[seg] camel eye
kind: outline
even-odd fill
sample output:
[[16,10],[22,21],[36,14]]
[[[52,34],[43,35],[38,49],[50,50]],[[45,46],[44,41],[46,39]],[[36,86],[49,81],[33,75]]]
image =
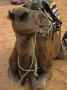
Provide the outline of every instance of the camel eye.
[[26,21],[28,17],[28,13],[27,12],[23,12],[19,17],[20,17],[20,21]]

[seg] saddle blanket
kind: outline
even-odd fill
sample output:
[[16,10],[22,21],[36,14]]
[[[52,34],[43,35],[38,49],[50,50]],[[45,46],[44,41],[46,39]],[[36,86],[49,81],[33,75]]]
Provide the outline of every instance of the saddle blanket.
[[54,14],[59,20],[60,18],[60,16],[58,8],[55,2],[53,1],[55,0],[44,0],[50,7],[50,8]]

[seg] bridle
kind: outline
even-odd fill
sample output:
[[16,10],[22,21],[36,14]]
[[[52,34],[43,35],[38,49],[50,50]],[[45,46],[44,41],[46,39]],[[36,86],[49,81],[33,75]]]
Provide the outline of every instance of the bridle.
[[[21,67],[19,58],[19,54],[18,57],[18,65],[19,71],[21,68],[21,70],[25,72],[25,73],[21,78],[18,84],[19,86],[21,82],[24,78],[29,72],[33,72],[36,77],[37,75],[37,68],[38,70],[37,66],[37,62],[35,53],[36,43],[36,33],[35,35],[35,42],[32,49],[33,49],[32,52],[33,50],[32,55],[32,61],[30,66],[29,69],[24,69],[26,68]],[[32,67],[34,63],[35,61],[35,68],[33,70]]]
[[[35,53],[36,49],[36,38],[37,32],[36,34],[35,32],[35,36],[34,39],[35,37],[35,42],[32,49],[33,49],[32,52],[33,50],[32,55],[32,61],[30,66],[29,69],[24,69],[26,68],[21,67],[19,57],[18,55],[18,65],[19,71],[21,68],[21,70],[25,72],[25,73],[21,78],[18,84],[19,86],[21,82],[24,78],[29,72],[33,72],[36,77],[38,77],[37,71],[38,69],[37,65],[36,54],[35,55],[36,51]],[[52,28],[53,27],[49,27],[49,31],[48,33],[48,31],[46,32],[45,32],[41,30],[37,33],[40,33],[43,35],[44,38],[46,34],[47,33],[47,34],[50,33],[51,30]],[[34,63],[35,61],[35,68],[33,70],[32,67]]]
[[[52,29],[52,25],[51,25],[47,27],[47,30],[43,29],[45,30],[39,29],[41,30],[35,30],[38,32],[35,32],[31,33],[35,35],[34,39],[35,37],[35,42],[32,49],[33,49],[32,52],[33,50],[32,55],[32,61],[30,66],[29,69],[24,69],[26,68],[21,67],[19,58],[19,54],[18,57],[18,63],[19,73],[21,69],[23,71],[26,73],[21,77],[21,79],[19,81],[18,85],[20,85],[21,82],[24,78],[29,72],[33,72],[36,77],[38,77],[37,70],[38,70],[36,56],[36,51],[35,53],[36,49],[36,37],[37,33],[41,33],[43,36],[44,37],[46,38],[46,35],[49,35]],[[32,34],[30,33],[22,33],[21,35],[21,33],[17,31],[18,34],[22,36],[22,35],[25,36],[28,34]],[[35,61],[35,68],[33,70],[32,67],[34,63]],[[38,21],[38,28],[39,26],[39,22],[41,21]]]

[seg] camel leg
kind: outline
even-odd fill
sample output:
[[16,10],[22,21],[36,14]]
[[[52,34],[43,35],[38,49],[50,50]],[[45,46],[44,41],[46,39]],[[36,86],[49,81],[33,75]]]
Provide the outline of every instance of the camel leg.
[[41,75],[37,81],[34,81],[33,86],[33,90],[45,90],[46,86],[47,86],[47,82],[48,82],[52,75],[51,70],[49,70],[49,72],[42,75]]
[[39,74],[38,80],[33,83],[33,90],[44,90],[46,87],[48,81],[51,77],[51,71],[52,63],[52,59],[48,49],[49,49],[47,44],[47,40],[44,40],[46,39],[41,36],[38,36],[37,40],[36,53],[37,60],[38,64],[38,76]]

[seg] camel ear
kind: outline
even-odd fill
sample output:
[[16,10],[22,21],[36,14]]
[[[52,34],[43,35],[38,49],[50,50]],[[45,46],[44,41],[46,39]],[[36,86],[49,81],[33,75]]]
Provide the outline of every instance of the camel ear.
[[14,21],[15,16],[14,13],[9,10],[8,13],[8,18],[13,21]]

